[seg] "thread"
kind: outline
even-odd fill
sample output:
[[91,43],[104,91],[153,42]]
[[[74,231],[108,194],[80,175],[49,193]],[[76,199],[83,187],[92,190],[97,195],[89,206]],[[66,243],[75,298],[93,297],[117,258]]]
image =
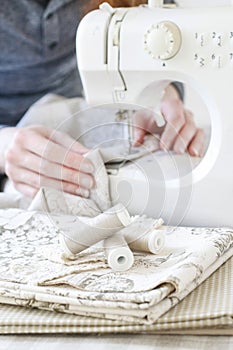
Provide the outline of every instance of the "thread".
[[165,235],[164,231],[162,227],[163,221],[162,219],[155,220],[150,218],[140,217],[134,220],[130,225],[124,228],[120,231],[123,235],[128,245],[132,250],[141,251],[157,254],[162,250],[165,244]]
[[115,233],[115,234],[108,238],[104,240],[104,249],[105,255],[107,259],[108,265],[115,271],[121,272],[129,270],[132,266],[134,262],[134,257],[132,252],[128,246],[126,241],[122,234],[118,233]]
[[130,217],[128,212],[122,204],[119,204],[93,218],[72,218],[73,221],[68,223],[60,221],[61,222],[55,222],[62,231],[60,235],[60,243],[64,251],[69,254],[76,254],[104,239],[105,239],[129,224],[130,222]]

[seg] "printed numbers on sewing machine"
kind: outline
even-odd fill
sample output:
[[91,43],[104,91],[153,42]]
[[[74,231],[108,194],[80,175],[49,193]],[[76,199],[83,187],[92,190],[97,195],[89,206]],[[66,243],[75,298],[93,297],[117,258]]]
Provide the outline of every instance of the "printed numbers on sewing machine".
[[233,58],[232,54],[233,42],[233,31],[225,32],[211,31],[213,32],[195,32],[194,35],[195,42],[199,48],[198,52],[194,53],[194,60],[199,68],[205,67],[210,67],[219,69],[229,65],[233,66]]
[[225,60],[223,55],[212,55],[212,66],[215,68],[222,68],[224,65]]
[[204,32],[205,33],[197,33],[196,31],[195,36],[196,41],[198,44],[198,46],[202,47],[206,46],[209,40],[209,34]]
[[214,46],[221,47],[222,45],[223,39],[223,35],[222,33],[218,33],[214,31],[213,33],[212,31],[212,39]]
[[205,58],[200,56],[196,53],[195,52],[194,59],[195,63],[196,61],[197,66],[202,67],[204,67],[206,63],[205,60],[206,62]]
[[206,32],[200,33],[196,32],[194,36],[198,46],[203,47],[210,46],[212,43],[213,47],[222,47],[224,43],[226,36],[224,33],[214,31],[211,33]]
[[233,67],[233,52],[232,52],[229,54],[229,58],[232,69]]

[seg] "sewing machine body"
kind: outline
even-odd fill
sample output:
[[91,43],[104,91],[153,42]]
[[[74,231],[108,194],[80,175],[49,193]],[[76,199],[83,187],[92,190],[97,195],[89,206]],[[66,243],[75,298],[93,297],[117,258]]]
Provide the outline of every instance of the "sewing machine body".
[[[206,154],[196,167],[192,167],[193,160],[186,155],[182,157],[169,154],[153,154],[118,169],[110,175],[110,184],[112,195],[119,201],[128,204],[128,209],[132,214],[141,213],[163,217],[166,223],[172,224],[218,226],[233,226],[233,102],[232,93],[233,71],[233,7],[183,8],[150,8],[145,5],[134,8],[114,9],[113,13],[108,9],[96,10],[85,16],[78,29],[77,44],[78,64],[87,100],[92,105],[112,104],[134,109],[136,108],[156,106],[161,98],[161,91],[170,81],[180,81],[196,90],[201,95],[209,113],[211,124],[211,136]],[[178,29],[178,50],[172,57],[164,58],[170,51],[169,42],[167,47],[155,45],[155,53],[153,50],[154,40],[166,36],[166,23],[173,23]],[[167,166],[161,166],[162,163],[166,164],[168,158],[173,161],[173,176],[167,176]],[[131,187],[131,193],[121,186],[122,181]],[[180,163],[185,164],[186,172],[180,173]],[[160,30],[160,25],[165,23],[165,29]],[[176,36],[171,36],[171,40],[177,40]]]

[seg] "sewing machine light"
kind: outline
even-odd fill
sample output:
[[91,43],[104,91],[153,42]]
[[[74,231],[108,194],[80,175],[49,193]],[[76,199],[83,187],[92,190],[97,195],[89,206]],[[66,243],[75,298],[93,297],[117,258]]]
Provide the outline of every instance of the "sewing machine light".
[[178,27],[175,23],[168,21],[164,21],[154,25],[146,32],[145,37],[145,50],[155,59],[167,60],[175,56],[178,52],[181,46],[181,33]]

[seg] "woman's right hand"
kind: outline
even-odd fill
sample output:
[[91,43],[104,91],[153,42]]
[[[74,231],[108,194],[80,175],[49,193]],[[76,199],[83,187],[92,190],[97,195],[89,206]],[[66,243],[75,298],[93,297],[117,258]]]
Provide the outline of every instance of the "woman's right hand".
[[10,141],[7,146],[4,153],[3,167],[5,172],[17,190],[25,195],[33,198],[39,189],[43,186],[51,187],[62,191],[87,197],[89,196],[89,191],[94,185],[94,180],[92,176],[94,168],[91,162],[83,156],[88,150],[73,138],[62,132],[50,129],[44,126],[31,126],[22,128],[7,128],[0,131],[4,137],[4,132],[10,134]]

